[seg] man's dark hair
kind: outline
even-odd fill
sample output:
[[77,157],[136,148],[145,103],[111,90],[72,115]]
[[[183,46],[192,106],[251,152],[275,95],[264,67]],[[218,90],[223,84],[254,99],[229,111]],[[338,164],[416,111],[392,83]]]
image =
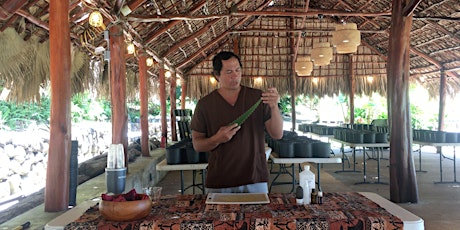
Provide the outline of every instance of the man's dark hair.
[[241,68],[242,68],[242,64],[239,56],[235,54],[232,52],[226,51],[222,51],[214,56],[212,63],[213,63],[213,75],[215,76],[219,76],[222,69],[222,60],[227,60],[233,57],[237,58],[238,61]]

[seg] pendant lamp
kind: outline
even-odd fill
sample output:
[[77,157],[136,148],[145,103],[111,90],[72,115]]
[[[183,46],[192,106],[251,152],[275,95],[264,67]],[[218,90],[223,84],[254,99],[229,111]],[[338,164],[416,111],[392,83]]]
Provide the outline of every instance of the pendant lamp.
[[97,10],[92,12],[91,13],[89,16],[89,24],[94,27],[104,27],[103,18],[102,14],[98,11]]
[[311,73],[313,69],[313,62],[312,62],[310,57],[308,56],[300,56],[297,59],[296,63],[295,61],[295,70],[299,77],[300,76],[309,76]]
[[329,65],[331,60],[332,60],[332,47],[330,47],[330,43],[328,42],[318,42],[320,43],[315,43],[313,44],[313,48],[311,52],[311,59],[313,62],[315,67],[316,66],[322,66]]
[[332,34],[332,43],[336,48],[337,53],[343,54],[348,53],[353,53],[357,51],[357,46],[359,46],[361,42],[361,37],[360,32],[357,28],[357,25],[354,23],[342,23],[336,25],[336,29]]

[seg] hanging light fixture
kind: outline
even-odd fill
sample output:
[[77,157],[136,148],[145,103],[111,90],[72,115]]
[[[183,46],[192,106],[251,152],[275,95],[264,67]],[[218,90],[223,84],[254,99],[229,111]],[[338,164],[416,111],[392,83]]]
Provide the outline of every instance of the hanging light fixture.
[[318,42],[320,43],[315,43],[313,44],[313,48],[311,52],[311,59],[313,62],[315,67],[316,66],[322,66],[329,65],[331,60],[332,60],[332,46],[331,48],[329,42]]
[[146,59],[146,65],[149,67],[153,66],[154,62],[154,61],[152,57],[150,57]]
[[91,12],[89,16],[89,20],[88,22],[91,26],[96,27],[105,27],[105,26],[103,22],[103,17],[101,13],[97,10],[96,10],[92,12]]
[[313,62],[312,62],[310,57],[308,56],[299,56],[297,59],[296,63],[295,61],[295,70],[298,76],[309,76],[311,73],[313,69]]
[[133,43],[129,43],[127,47],[127,53],[130,54],[134,54],[135,52],[135,47]]
[[318,77],[313,77],[312,80],[313,83],[316,84],[317,84],[319,80]]
[[360,45],[361,41],[361,37],[360,32],[357,28],[357,25],[354,23],[342,23],[336,25],[336,29],[332,34],[332,43],[336,48],[337,53],[344,54],[349,53],[353,53],[357,51],[357,47]]

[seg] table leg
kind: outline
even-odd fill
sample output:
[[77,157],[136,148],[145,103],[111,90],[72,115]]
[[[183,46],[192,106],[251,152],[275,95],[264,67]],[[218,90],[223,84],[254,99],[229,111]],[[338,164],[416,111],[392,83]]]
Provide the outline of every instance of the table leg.
[[[378,184],[387,184],[389,183],[380,182],[380,148],[377,148],[377,182],[371,182],[367,181],[366,168],[366,151],[364,146],[363,148],[363,170],[364,178],[363,182],[359,182],[355,183],[356,185],[361,184],[369,184],[373,183]],[[372,152],[374,149],[375,148],[372,148]],[[383,153],[383,149],[382,147],[382,151]]]
[[421,152],[421,150],[423,146],[424,145],[419,145],[419,152],[418,150],[419,154],[419,170],[416,170],[416,172],[421,172],[425,173],[428,171],[423,171],[422,168]]
[[356,170],[356,148],[354,147],[352,147],[353,155],[353,170],[345,170],[344,167],[344,162],[345,156],[350,164],[348,157],[346,157],[344,152],[343,143],[341,147],[342,155],[342,170],[338,171],[335,171],[335,173],[348,172],[361,172]]
[[456,177],[456,155],[455,148],[456,148],[454,145],[454,159],[453,157],[454,161],[453,163],[454,165],[454,170],[453,168],[454,172],[454,182],[457,182]]
[[181,180],[181,192],[182,196],[184,193],[184,183],[183,176],[184,178],[183,171],[184,170],[180,170]]
[[202,194],[206,194],[205,189],[206,191],[205,186],[205,181],[206,175],[205,177],[206,171],[205,169],[202,169]]
[[[272,181],[269,188],[269,192],[271,192],[271,189],[273,185],[279,185],[288,184],[292,184],[292,187],[290,192],[293,192],[296,184],[295,173],[295,164],[291,164],[292,173],[287,170],[287,166],[284,164],[279,164],[279,168],[278,172],[275,173],[277,174],[275,177]],[[281,174],[287,174],[292,177],[292,181],[290,182],[276,182],[276,181]]]
[[434,182],[435,184],[450,183],[460,183],[460,182],[457,182],[456,177],[456,157],[455,146],[453,146],[454,148],[454,154],[453,159],[452,159],[445,157],[446,158],[450,160],[453,160],[453,174],[454,180],[452,181],[443,181],[442,168],[442,161],[443,155],[441,150],[440,157],[440,181],[438,182]]
[[321,190],[321,187],[320,178],[321,180],[320,175],[320,169],[321,163],[317,163],[317,176],[318,190]]

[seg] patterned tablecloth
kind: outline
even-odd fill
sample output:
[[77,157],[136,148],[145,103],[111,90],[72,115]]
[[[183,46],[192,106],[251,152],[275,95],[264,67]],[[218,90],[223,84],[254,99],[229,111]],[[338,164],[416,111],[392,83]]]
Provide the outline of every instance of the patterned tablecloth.
[[115,222],[105,220],[99,213],[97,204],[90,208],[78,219],[68,224],[64,229],[167,229],[338,229],[383,229],[387,230],[396,229],[404,229],[402,220],[391,214],[369,199],[356,192],[347,192],[345,193],[325,193],[323,205],[296,205],[294,194],[283,194],[279,193],[269,194],[270,204],[206,204],[206,195],[169,195],[163,196],[158,204],[154,205],[150,214],[146,218],[130,222]]

